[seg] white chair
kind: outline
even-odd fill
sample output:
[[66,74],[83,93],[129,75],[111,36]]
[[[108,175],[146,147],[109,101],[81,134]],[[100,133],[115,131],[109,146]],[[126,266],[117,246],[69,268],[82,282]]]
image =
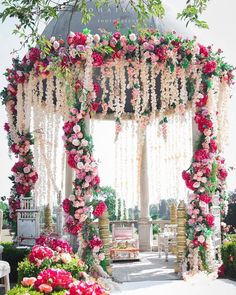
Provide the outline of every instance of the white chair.
[[0,283],[0,287],[4,287],[5,291],[5,294],[7,294],[7,293],[10,289],[10,283],[9,279],[10,267],[9,263],[5,261],[0,261],[0,279],[4,281]]
[[17,239],[18,245],[33,246],[35,242],[35,239],[39,237],[40,233],[39,211],[35,206],[34,200],[31,198],[25,198],[21,197],[20,200],[21,202],[20,209],[17,210]]
[[159,257],[160,259],[163,251],[165,254],[165,261],[168,261],[168,257],[170,246],[175,246],[176,244],[176,237],[177,225],[173,224],[167,224],[169,225],[165,225],[163,232],[159,233],[158,236],[158,249]]
[[[5,261],[2,261],[3,246],[0,245],[0,278],[1,282],[0,283],[0,287],[4,287],[5,289],[5,295],[10,289],[10,284],[9,279],[10,267],[9,263]],[[3,217],[3,213],[0,209],[0,239],[1,241],[2,225]]]

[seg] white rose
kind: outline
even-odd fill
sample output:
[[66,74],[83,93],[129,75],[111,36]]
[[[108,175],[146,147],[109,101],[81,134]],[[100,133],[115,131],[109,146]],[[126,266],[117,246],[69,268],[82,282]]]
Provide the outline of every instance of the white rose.
[[104,253],[100,253],[99,256],[99,260],[101,261],[105,259],[105,254]]
[[201,235],[198,237],[198,241],[201,243],[202,243],[206,240],[205,239],[203,235]]
[[56,51],[60,46],[60,43],[58,41],[54,41],[53,43],[53,47]]
[[75,146],[79,146],[80,145],[80,141],[77,139],[73,139],[72,144]]
[[87,218],[87,215],[85,214],[81,214],[80,218],[80,222],[84,222]]
[[62,253],[61,255],[61,259],[64,264],[70,263],[72,259],[70,254],[68,253]]
[[23,170],[25,174],[28,174],[30,172],[30,168],[29,167],[25,167]]
[[75,197],[72,193],[69,197],[69,200],[73,202],[75,199]]
[[53,43],[54,43],[55,39],[56,40],[55,36],[53,36],[50,38],[50,42]]
[[84,167],[84,166],[82,162],[78,162],[77,165],[78,170],[79,169],[83,169]]
[[93,252],[97,253],[100,249],[100,247],[96,246],[93,248]]
[[79,125],[75,125],[73,128],[73,130],[75,133],[79,133],[81,131],[81,127]]
[[73,38],[75,35],[75,33],[71,31],[68,37],[69,37]]
[[136,41],[137,38],[135,34],[133,33],[132,32],[129,36],[129,39],[132,41]]
[[85,147],[88,146],[88,141],[84,139],[82,139],[81,144],[83,144],[81,145]]
[[100,40],[100,35],[99,34],[95,34],[94,36],[94,40],[97,44]]

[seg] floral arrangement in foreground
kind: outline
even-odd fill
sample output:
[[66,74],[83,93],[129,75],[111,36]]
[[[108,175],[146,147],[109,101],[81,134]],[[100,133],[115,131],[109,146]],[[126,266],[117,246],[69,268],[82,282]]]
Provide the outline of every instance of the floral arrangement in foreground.
[[[224,164],[224,160],[220,154],[225,137],[224,133],[226,121],[224,114],[227,108],[228,88],[233,82],[233,67],[225,63],[220,50],[214,52],[211,47],[206,47],[193,40],[185,39],[173,33],[162,34],[156,30],[145,30],[137,35],[130,30],[125,35],[120,32],[90,35],[90,30],[86,29],[82,32],[71,32],[66,42],[52,38],[39,47],[31,48],[21,61],[15,58],[12,69],[8,69],[6,74],[9,85],[2,91],[3,103],[7,106],[8,124],[4,126],[8,133],[10,149],[24,162],[20,171],[13,172],[13,185],[11,201],[12,208],[17,208],[20,195],[29,196],[37,179],[37,173],[33,167],[33,157],[29,145],[33,144],[33,137],[30,131],[30,107],[43,108],[49,112],[57,111],[65,118],[63,138],[69,164],[75,172],[74,189],[73,194],[64,200],[63,207],[66,214],[66,229],[78,237],[83,258],[89,267],[103,263],[102,241],[91,222],[105,211],[105,205],[93,201],[99,192],[98,186],[100,181],[97,169],[97,164],[93,157],[93,147],[91,138],[86,130],[86,120],[99,110],[104,116],[109,112],[113,112],[115,116],[117,134],[121,129],[121,120],[125,110],[127,88],[131,93],[131,106],[135,118],[144,128],[152,118],[158,115],[165,131],[168,112],[180,112],[183,116],[191,100],[195,113],[195,121],[200,132],[199,143],[190,168],[182,174],[186,184],[193,192],[189,202],[188,215],[188,250],[189,268],[194,270],[205,269],[211,271],[214,267],[210,240],[214,219],[210,211],[213,195],[218,194],[223,213],[226,204],[225,181],[227,174]],[[160,80],[161,100],[157,104],[157,76]],[[94,72],[99,71],[101,79],[98,84],[95,78]],[[215,121],[218,125],[217,139],[214,127]],[[36,94],[37,100],[32,99]],[[54,100],[55,93],[58,100]],[[217,113],[218,108],[221,112]]]
[[70,245],[66,241],[48,236],[42,236],[37,239],[36,244],[32,249],[27,258],[23,262],[19,263],[18,270],[18,285],[7,294],[11,295],[15,294],[19,295],[27,294],[64,294],[71,295],[75,294],[94,295],[107,295],[109,294],[101,284],[97,282],[85,272],[87,268],[84,262],[73,253]]

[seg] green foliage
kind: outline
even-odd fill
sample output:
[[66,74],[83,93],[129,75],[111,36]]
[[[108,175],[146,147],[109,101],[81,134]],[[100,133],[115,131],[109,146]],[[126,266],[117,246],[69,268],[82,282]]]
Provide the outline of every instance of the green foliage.
[[18,266],[18,283],[20,283],[24,277],[37,277],[41,269],[37,267],[37,266],[32,263],[30,263],[28,259],[25,259],[25,260],[19,263]]
[[11,223],[11,219],[9,217],[9,208],[8,204],[2,201],[0,201],[0,210],[4,211],[3,212],[3,225],[9,225]]
[[[34,290],[33,289],[29,287],[25,287],[18,285],[15,287],[9,291],[8,291],[7,295],[24,295],[28,294],[33,295],[41,295],[43,294],[39,292]],[[53,295],[64,295],[65,293],[65,291],[55,291],[49,294]]]
[[[40,22],[47,22],[51,19],[57,17],[59,12],[65,9],[76,10],[81,12],[82,18],[81,20],[83,24],[88,23],[94,15],[94,9],[88,6],[88,0],[68,0],[62,1],[40,0],[3,0],[1,4],[5,7],[0,13],[0,18],[3,22],[7,19],[13,17],[17,19],[19,23],[13,31],[13,33],[17,34],[26,41],[22,44],[33,43],[39,38],[38,30]],[[142,29],[147,19],[154,17],[162,18],[165,14],[165,10],[163,6],[163,0],[139,0],[135,1],[131,0],[125,2],[121,0],[94,0],[95,10],[114,3],[123,10],[132,10],[136,13],[138,21],[137,27]],[[185,21],[187,26],[190,23],[194,23],[196,26],[204,28],[209,28],[206,22],[198,18],[206,8],[209,0],[186,0],[186,6],[177,16],[177,18]]]
[[207,5],[210,0],[187,0],[186,2],[186,6],[182,11],[182,12],[177,14],[177,18],[182,20],[186,21],[186,25],[187,27],[189,23],[192,23],[199,27],[207,29],[209,28],[206,22],[202,20],[199,19],[199,17],[207,7]]
[[123,219],[126,220],[127,218],[126,209],[126,205],[125,200],[123,200],[119,198],[117,202],[118,206],[118,213],[116,217],[116,201],[117,195],[116,197],[116,192],[112,187],[108,186],[103,186],[105,187],[100,187],[100,197],[104,198],[104,200],[107,206],[108,210],[109,220],[121,220],[121,205],[123,201]]
[[74,279],[75,278],[80,278],[80,272],[81,272],[85,271],[85,267],[78,264],[79,260],[76,256],[70,262],[65,264],[60,262],[56,263],[49,259],[47,259],[42,263],[40,267],[38,267],[34,264],[29,262],[28,258],[18,264],[18,283],[20,283],[24,277],[37,277],[42,270],[50,268],[56,268],[63,269],[69,272],[70,272]]
[[10,281],[15,282],[17,281],[17,271],[18,263],[24,260],[24,258],[28,255],[29,251],[28,249],[17,249],[13,243],[1,243],[1,244],[4,248],[3,252],[2,257],[3,260],[8,262],[10,265],[11,266]]
[[221,252],[223,263],[226,269],[226,275],[233,278],[236,278],[236,242],[227,242],[223,244],[221,248]]
[[161,232],[161,228],[159,224],[154,224],[152,228],[153,234],[154,235],[156,235],[160,233]]

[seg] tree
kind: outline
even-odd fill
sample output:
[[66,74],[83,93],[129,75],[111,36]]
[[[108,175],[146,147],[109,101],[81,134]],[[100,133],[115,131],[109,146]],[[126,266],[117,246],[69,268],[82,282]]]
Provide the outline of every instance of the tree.
[[[76,10],[81,12],[82,18],[82,23],[86,24],[94,15],[94,10],[114,3],[123,9],[132,9],[137,15],[138,23],[141,24],[151,17],[157,17],[162,18],[165,14],[165,10],[163,4],[163,0],[131,0],[127,1],[117,0],[94,0],[95,9],[91,9],[88,4],[91,1],[83,0],[66,0],[62,1],[52,0],[3,0],[2,3],[4,9],[0,14],[0,19],[3,21],[11,17],[15,17],[19,23],[13,33],[18,33],[25,39],[25,43],[29,43],[34,42],[35,38],[39,37],[38,30],[40,22],[47,22],[51,19],[57,17],[59,12],[67,10]],[[184,20],[186,24],[193,23],[199,27],[207,28],[208,27],[205,21],[200,20],[199,17],[206,8],[208,3],[211,0],[186,0],[185,8],[177,15],[177,18]],[[30,33],[26,30],[30,29]]]
[[116,220],[116,190],[109,186],[103,186],[105,187],[100,187],[100,196],[105,199],[105,202],[107,206],[108,210],[109,220]]

